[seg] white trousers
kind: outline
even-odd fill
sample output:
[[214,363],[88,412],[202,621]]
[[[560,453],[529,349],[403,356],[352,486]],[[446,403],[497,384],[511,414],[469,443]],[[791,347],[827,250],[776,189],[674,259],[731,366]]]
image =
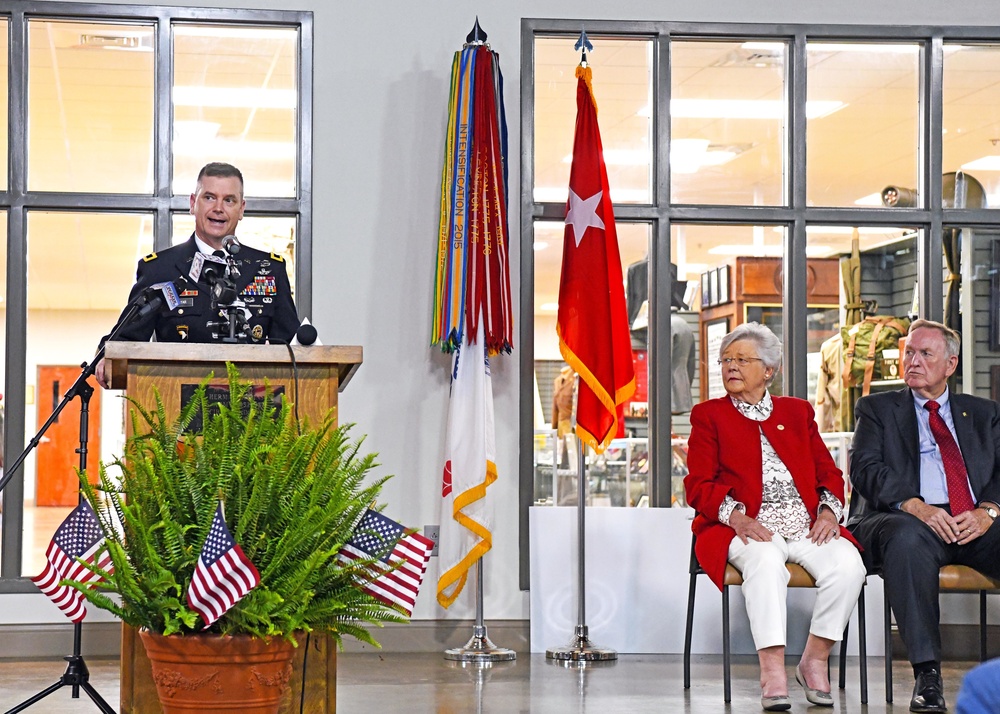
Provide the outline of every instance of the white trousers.
[[817,593],[809,630],[815,636],[835,641],[840,640],[857,600],[866,575],[865,568],[857,548],[843,537],[818,546],[806,538],[795,541],[787,541],[776,533],[770,542],[749,541],[745,546],[738,537],[734,537],[728,551],[728,561],[741,572],[744,580],[742,588],[756,650],[786,644],[786,597],[789,578],[786,562],[799,564],[813,577],[817,585]]

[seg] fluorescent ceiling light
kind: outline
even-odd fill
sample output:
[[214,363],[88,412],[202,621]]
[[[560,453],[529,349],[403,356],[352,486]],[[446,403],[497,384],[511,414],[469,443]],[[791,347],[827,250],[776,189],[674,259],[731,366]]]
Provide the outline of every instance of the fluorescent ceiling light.
[[285,27],[243,27],[215,24],[197,24],[175,23],[171,26],[176,37],[206,37],[216,39],[248,39],[291,40],[297,36],[297,30]]
[[[712,255],[731,256],[741,256],[750,255],[766,257],[783,257],[783,246],[779,244],[771,245],[754,245],[753,244],[729,244],[717,245],[711,248],[707,252]],[[830,248],[826,246],[806,245],[806,251],[807,257],[826,257],[831,253]]]
[[921,46],[912,44],[898,44],[838,43],[808,42],[806,46],[807,52],[845,52],[887,54],[918,54]]
[[243,108],[290,109],[297,107],[297,92],[293,89],[263,89],[255,87],[243,87],[175,86],[172,93],[174,106]]
[[544,303],[540,305],[539,310],[545,312],[557,312],[559,306],[557,302],[552,303]]
[[[720,118],[743,119],[780,119],[786,116],[786,103],[782,100],[741,100],[719,99],[672,99],[670,105],[671,116],[679,118]],[[811,100],[806,102],[806,115],[808,119],[815,119],[827,116],[847,106],[844,102],[833,100],[827,101]]]
[[710,143],[708,139],[674,139],[670,145],[670,165],[671,171],[677,174],[693,174],[697,172],[703,163],[703,158],[707,151]]
[[292,142],[240,141],[236,140],[216,139],[207,142],[195,140],[190,142],[179,138],[173,142],[173,150],[175,154],[187,156],[203,154],[208,147],[216,154],[230,156],[238,156],[255,159],[276,160],[294,159],[296,154],[296,145]]
[[540,251],[549,248],[549,243],[545,241],[535,241],[533,244],[533,250]]
[[[806,230],[807,234],[813,233],[824,234],[852,235],[855,228],[851,226],[837,226],[807,225]],[[863,226],[858,228],[859,235],[881,235],[912,231],[912,229],[900,227],[876,226]],[[780,226],[774,226],[773,232],[782,232],[786,229]]]
[[864,206],[884,206],[882,199],[881,192],[876,192],[857,199],[854,203],[855,205]]
[[[613,202],[624,203],[650,203],[649,189],[618,189],[612,188],[610,194]],[[533,193],[535,201],[545,203],[565,203],[568,199],[568,187],[536,187]]]
[[1000,156],[996,155],[988,155],[964,164],[960,167],[964,170],[999,171],[1000,171]]

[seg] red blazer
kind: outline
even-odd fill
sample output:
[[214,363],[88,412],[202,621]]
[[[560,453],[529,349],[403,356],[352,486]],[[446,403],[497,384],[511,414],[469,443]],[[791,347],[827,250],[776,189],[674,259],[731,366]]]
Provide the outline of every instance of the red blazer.
[[[746,505],[746,515],[756,517],[761,507],[763,486],[760,435],[761,428],[790,473],[812,521],[815,521],[821,488],[826,488],[844,503],[844,479],[819,434],[812,406],[805,400],[788,397],[773,397],[773,412],[767,420],[758,422],[743,416],[728,396],[696,404],[691,413],[691,433],[689,439],[688,462],[689,473],[685,480],[687,501],[697,511],[691,528],[696,536],[696,556],[709,576],[721,589],[730,545],[736,531],[718,520],[719,508],[727,494]],[[850,533],[842,526],[841,535],[857,545]]]

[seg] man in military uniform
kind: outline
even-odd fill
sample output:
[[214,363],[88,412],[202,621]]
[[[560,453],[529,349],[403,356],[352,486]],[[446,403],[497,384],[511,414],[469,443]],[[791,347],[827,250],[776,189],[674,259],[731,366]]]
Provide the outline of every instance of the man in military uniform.
[[[136,282],[129,295],[128,307],[138,302],[142,294],[158,283],[174,282],[180,301],[173,309],[162,308],[128,324],[115,336],[114,340],[147,341],[155,335],[156,341],[175,342],[217,342],[226,333],[226,311],[213,308],[212,289],[203,270],[197,281],[190,279],[189,273],[196,253],[226,258],[238,271],[240,276],[232,278],[239,301],[245,304],[247,324],[246,335],[248,342],[290,342],[299,325],[283,258],[242,245],[235,256],[227,257],[222,241],[233,234],[245,210],[242,173],[235,167],[224,163],[208,163],[199,173],[196,191],[190,197],[190,212],[195,218],[195,230],[190,239],[184,243],[144,257],[138,264]],[[95,376],[102,386],[107,387],[103,358],[96,367]],[[118,320],[121,321],[130,310],[127,306]],[[101,339],[102,346],[109,336]]]

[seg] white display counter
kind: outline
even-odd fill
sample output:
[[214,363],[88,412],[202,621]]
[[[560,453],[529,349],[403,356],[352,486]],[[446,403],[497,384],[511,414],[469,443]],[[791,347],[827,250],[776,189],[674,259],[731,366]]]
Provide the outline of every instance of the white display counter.
[[[687,508],[593,508],[586,508],[586,621],[592,643],[624,654],[637,653],[682,654],[688,587],[692,510]],[[530,622],[531,652],[570,644],[578,620],[577,523],[578,515],[576,507],[531,507],[529,517],[530,541]],[[706,576],[698,576],[692,649],[695,654],[722,654],[721,594]],[[804,644],[815,592],[810,589],[790,589],[788,600],[788,654],[799,654]],[[866,588],[868,656],[883,655],[882,610],[882,583],[879,577],[870,577]],[[755,654],[740,588],[730,588],[732,653]],[[857,615],[852,616],[849,653],[857,654]]]

